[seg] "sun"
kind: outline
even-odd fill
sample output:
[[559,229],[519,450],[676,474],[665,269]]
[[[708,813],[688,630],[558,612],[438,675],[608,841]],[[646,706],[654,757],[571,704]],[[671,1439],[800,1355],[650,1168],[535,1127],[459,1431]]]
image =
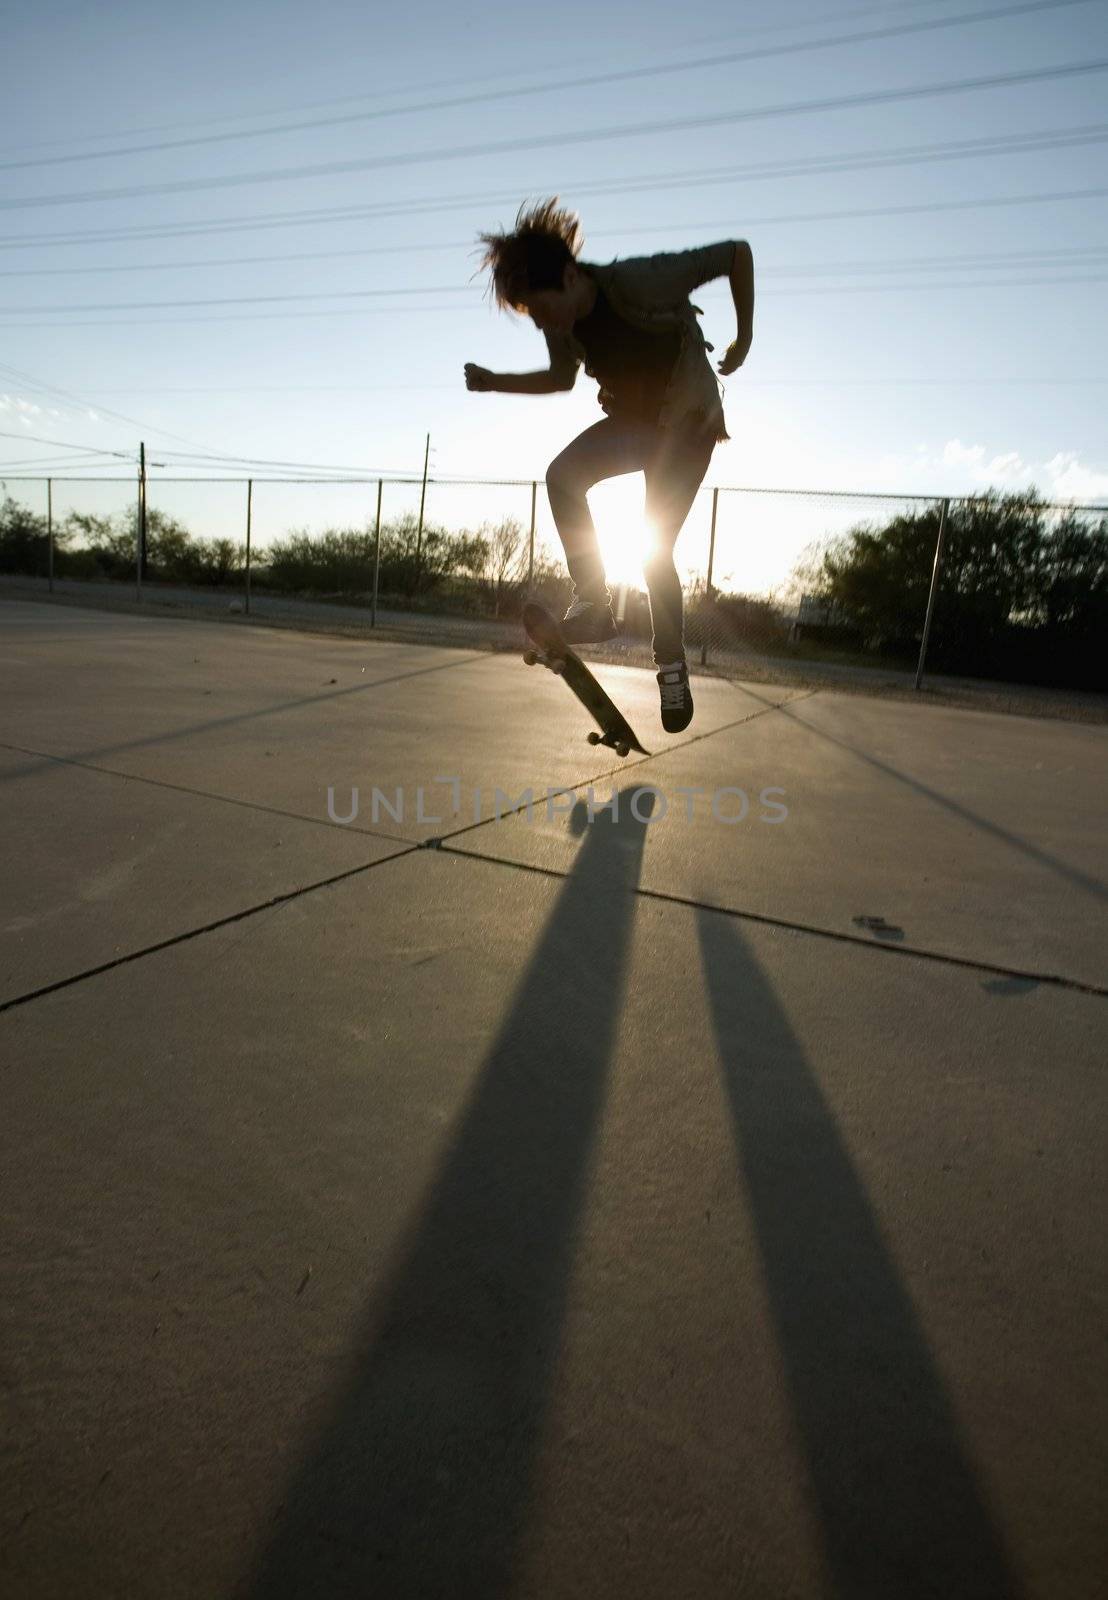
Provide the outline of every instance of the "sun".
[[650,529],[645,513],[645,479],[641,472],[599,482],[588,491],[588,500],[596,528],[609,586],[627,585],[638,588],[644,587],[643,566],[650,545]]

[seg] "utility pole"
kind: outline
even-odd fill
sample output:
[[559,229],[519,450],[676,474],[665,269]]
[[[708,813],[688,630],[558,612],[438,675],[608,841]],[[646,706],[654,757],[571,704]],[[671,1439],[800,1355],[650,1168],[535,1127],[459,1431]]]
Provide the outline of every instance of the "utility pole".
[[936,598],[938,590],[940,569],[950,504],[949,498],[945,498],[941,501],[938,531],[931,582],[914,685],[915,690],[920,691],[923,676]]
[[147,558],[147,491],[145,445],[140,442],[139,500],[138,512],[137,562],[136,566],[138,598],[141,598],[141,585],[146,576]]
[[377,500],[375,545],[371,613],[371,627],[377,627],[377,610],[379,587],[381,523],[383,484],[383,480],[379,477],[377,488]]
[[252,502],[253,478],[248,481],[246,529],[245,578],[245,613],[250,614],[251,598],[251,546],[252,524]]
[[425,457],[417,538],[416,564],[415,571],[415,591],[417,594],[421,570],[421,554],[425,504],[430,446],[430,433],[426,437]]

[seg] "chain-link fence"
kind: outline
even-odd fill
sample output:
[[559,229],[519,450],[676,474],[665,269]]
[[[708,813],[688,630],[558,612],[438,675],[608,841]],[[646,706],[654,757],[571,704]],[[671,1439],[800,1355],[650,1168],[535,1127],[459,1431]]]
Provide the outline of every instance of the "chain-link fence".
[[[675,559],[685,598],[686,644],[691,661],[739,669],[754,656],[883,663],[922,673],[924,652],[928,671],[1097,690],[1108,688],[1103,642],[1108,628],[1108,507],[1049,505],[1030,492],[954,498],[702,487],[676,544]],[[351,626],[466,627],[492,642],[517,640],[520,607],[531,594],[562,610],[572,594],[543,482],[451,479],[175,479],[143,475],[135,480],[6,479],[0,514],[0,573],[8,584],[234,611],[308,616],[323,606]],[[600,484],[589,493],[622,632],[614,652],[632,660],[650,658],[651,624],[641,565],[649,546],[640,477]]]

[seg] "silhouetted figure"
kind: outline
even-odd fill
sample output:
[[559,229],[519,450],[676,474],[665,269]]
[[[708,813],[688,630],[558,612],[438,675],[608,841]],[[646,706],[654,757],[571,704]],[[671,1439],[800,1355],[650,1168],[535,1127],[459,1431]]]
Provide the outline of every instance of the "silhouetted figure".
[[528,314],[547,339],[549,368],[527,374],[496,374],[469,362],[464,369],[469,390],[543,394],[572,388],[580,365],[598,381],[604,420],[583,431],[549,464],[546,477],[549,499],[575,590],[562,630],[572,643],[602,642],[618,632],[586,491],[602,479],[643,470],[652,543],[644,564],[651,611],[663,727],[672,732],[686,728],[693,714],[683,638],[683,596],[673,557],[675,542],[705,476],[716,444],[728,439],[720,392],[690,292],[717,277],[730,278],[739,331],[717,368],[725,376],[742,365],[751,344],[754,297],[752,252],[745,241],[727,241],[690,250],[596,264],[578,260],[583,238],[578,217],[552,199],[519,212],[513,233],[481,234],[495,302],[502,309]]

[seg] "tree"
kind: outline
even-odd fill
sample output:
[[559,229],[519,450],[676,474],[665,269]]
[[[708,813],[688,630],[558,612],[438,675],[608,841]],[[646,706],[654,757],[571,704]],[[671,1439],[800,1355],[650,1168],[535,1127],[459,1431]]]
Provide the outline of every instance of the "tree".
[[0,509],[0,569],[8,573],[38,575],[45,574],[47,570],[49,537],[47,519],[32,512],[7,495]]
[[[1004,495],[996,491],[950,503],[928,658],[947,670],[1094,686],[1106,669],[1096,663],[1093,642],[1108,624],[1108,519],[1092,526],[1073,511],[1058,519],[1036,490]],[[816,585],[822,598],[835,600],[864,634],[868,647],[908,653],[919,644],[931,580],[940,513],[938,504],[893,517],[885,526],[859,525],[825,548]]]
[[118,523],[111,518],[71,511],[65,520],[65,533],[68,540],[74,543],[81,541],[86,561],[90,558],[94,564],[94,573],[106,578],[125,578],[134,574],[136,529],[134,517],[128,527],[126,517]]
[[529,553],[522,525],[516,518],[505,518],[495,525],[483,524],[481,531],[486,551],[482,574],[493,589],[495,615],[500,616],[502,603],[508,588],[517,586],[525,580]]

